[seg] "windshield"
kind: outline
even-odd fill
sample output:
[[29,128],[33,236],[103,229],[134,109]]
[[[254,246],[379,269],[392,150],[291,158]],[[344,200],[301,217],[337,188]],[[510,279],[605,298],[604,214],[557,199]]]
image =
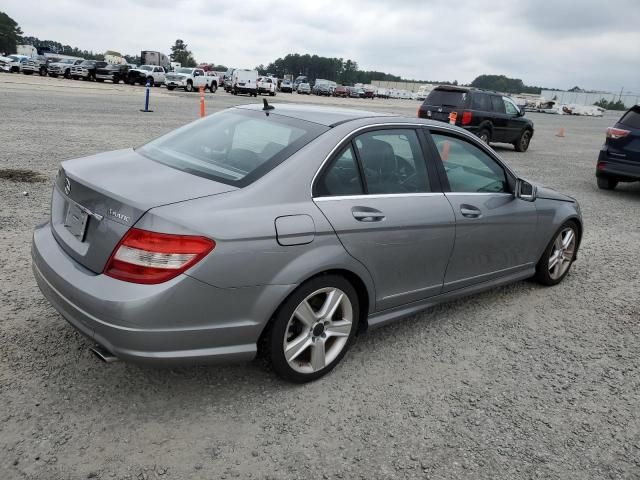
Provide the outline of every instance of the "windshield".
[[466,91],[458,91],[433,89],[424,102],[425,105],[429,105],[453,107],[458,107],[462,106],[466,98]]
[[149,143],[136,151],[153,160],[182,171],[232,185],[242,187],[259,178],[318,136],[328,130],[328,127],[313,123],[274,114],[266,115],[260,111],[250,111],[239,109],[229,109],[188,125]]
[[178,68],[174,71],[177,73],[188,74],[192,74],[193,70],[192,68]]

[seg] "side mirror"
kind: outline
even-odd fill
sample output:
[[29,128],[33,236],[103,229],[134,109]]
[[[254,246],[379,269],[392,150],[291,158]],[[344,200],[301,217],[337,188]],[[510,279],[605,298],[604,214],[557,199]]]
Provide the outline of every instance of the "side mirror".
[[521,117],[525,115],[525,112],[524,108],[519,108],[518,112],[518,116]]
[[515,197],[525,201],[532,202],[536,200],[537,190],[536,186],[520,178],[516,179]]

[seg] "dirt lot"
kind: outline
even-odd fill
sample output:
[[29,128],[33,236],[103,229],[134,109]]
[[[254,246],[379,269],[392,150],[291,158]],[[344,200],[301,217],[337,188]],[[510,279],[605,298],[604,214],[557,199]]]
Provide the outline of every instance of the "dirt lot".
[[[442,306],[396,324],[365,334],[334,373],[311,385],[293,386],[280,381],[258,364],[157,371],[123,363],[101,364],[89,351],[90,342],[75,332],[43,299],[30,272],[30,238],[33,227],[47,217],[52,182],[60,160],[137,145],[197,118],[198,95],[152,90],[152,114],[141,113],[144,88],[2,74],[0,86],[0,479],[59,479],[364,478],[492,478],[640,479],[640,184],[623,184],[614,192],[598,191],[594,176],[595,160],[606,129],[618,114],[599,119],[529,114],[537,126],[530,150],[520,155],[510,147],[496,149],[524,176],[570,194],[581,202],[586,228],[580,258],[565,281],[554,289],[523,282]],[[337,100],[281,94],[269,101],[311,101],[395,111],[413,116],[419,102],[394,100]],[[219,92],[207,95],[207,113],[238,103],[255,101]],[[8,174],[6,169],[27,169],[40,175],[23,178],[20,172]],[[566,138],[554,136],[563,126]]]

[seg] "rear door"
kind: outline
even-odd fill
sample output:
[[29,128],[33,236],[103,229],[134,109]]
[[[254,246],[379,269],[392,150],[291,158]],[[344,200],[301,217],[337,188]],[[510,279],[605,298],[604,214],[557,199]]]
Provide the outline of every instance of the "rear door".
[[434,155],[440,159],[439,166],[445,194],[454,211],[456,219],[455,245],[445,274],[443,292],[451,291],[529,269],[535,264],[535,237],[537,221],[537,211],[534,203],[514,198],[515,178],[489,151],[470,139],[432,128],[431,137],[435,150]]
[[435,168],[425,163],[418,132],[410,127],[367,131],[357,136],[343,148],[321,173],[314,189],[314,201],[330,222],[346,250],[369,270],[375,283],[377,310],[382,310],[422,299],[440,293],[447,262],[452,249],[455,231],[455,218],[451,207],[440,189]]

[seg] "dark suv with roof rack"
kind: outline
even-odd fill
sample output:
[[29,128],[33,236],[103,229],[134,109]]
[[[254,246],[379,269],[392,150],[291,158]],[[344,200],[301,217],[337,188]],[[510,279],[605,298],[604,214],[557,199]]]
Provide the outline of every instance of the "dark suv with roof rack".
[[615,188],[620,181],[625,182],[640,181],[640,105],[635,105],[628,110],[613,127],[607,129],[605,142],[602,147],[599,155],[596,172],[598,188],[610,190]]
[[531,120],[524,118],[524,110],[519,108],[512,99],[496,92],[487,91],[479,89],[453,86],[439,86],[432,90],[421,106],[418,111],[418,117],[448,122],[450,113],[457,112],[456,125],[473,132],[486,143],[496,142],[513,144],[516,151],[523,152],[527,150],[534,132],[534,125]]

